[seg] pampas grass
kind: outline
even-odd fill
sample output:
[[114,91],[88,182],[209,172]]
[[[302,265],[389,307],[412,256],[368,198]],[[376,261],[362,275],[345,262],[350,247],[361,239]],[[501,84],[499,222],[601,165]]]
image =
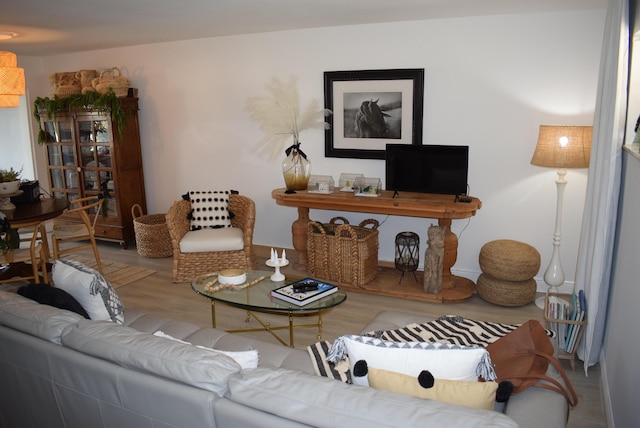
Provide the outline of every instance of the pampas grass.
[[317,99],[313,100],[301,111],[299,95],[297,88],[297,79],[291,77],[288,82],[284,82],[274,77],[265,87],[267,95],[249,98],[246,103],[246,109],[250,114],[250,119],[260,124],[260,128],[264,132],[264,136],[252,149],[261,156],[266,156],[270,161],[274,161],[283,151],[289,139],[293,138],[293,144],[300,144],[299,133],[307,129],[328,129],[330,125],[323,120],[326,115],[331,114],[330,110],[322,109],[320,103]]

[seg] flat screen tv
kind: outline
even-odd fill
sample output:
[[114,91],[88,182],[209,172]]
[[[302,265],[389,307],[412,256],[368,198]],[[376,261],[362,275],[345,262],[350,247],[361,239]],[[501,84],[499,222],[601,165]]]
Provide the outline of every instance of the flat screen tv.
[[386,164],[385,188],[397,193],[402,191],[411,192],[462,195],[467,195],[468,161],[469,146],[428,145],[386,144],[385,160]]

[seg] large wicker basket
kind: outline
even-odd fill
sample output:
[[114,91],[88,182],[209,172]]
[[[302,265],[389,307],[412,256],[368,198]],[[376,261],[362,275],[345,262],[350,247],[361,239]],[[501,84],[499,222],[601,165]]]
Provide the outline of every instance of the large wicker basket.
[[[350,225],[344,217],[334,217],[327,225],[310,220],[308,227],[307,251],[308,255],[308,270],[311,276],[332,281],[359,286],[363,285],[373,280],[377,274],[378,262],[378,221],[373,219],[364,220],[357,226]],[[342,225],[336,222],[343,221]]]
[[133,219],[137,252],[142,256],[153,258],[160,258],[172,256],[172,245],[166,222],[165,214],[142,215],[142,207],[138,204],[134,204],[131,210]]

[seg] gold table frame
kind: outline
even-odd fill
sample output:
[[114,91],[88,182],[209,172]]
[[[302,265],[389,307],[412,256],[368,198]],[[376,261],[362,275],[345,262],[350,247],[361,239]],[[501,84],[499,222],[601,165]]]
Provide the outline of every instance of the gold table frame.
[[[337,292],[304,306],[297,306],[269,296],[270,291],[283,285],[303,279],[303,277],[293,276],[288,276],[284,282],[274,282],[269,279],[272,272],[260,271],[247,271],[247,281],[264,276],[258,283],[246,288],[230,288],[212,292],[206,291],[204,285],[209,277],[191,283],[193,291],[211,300],[212,327],[216,329],[216,303],[238,308],[246,311],[245,322],[249,322],[253,317],[262,327],[243,328],[224,330],[229,333],[264,331],[269,333],[284,346],[294,347],[294,329],[299,328],[318,328],[317,339],[321,341],[323,324],[322,315],[343,303],[347,297],[344,291]],[[258,316],[257,313],[283,316],[287,316],[289,322],[285,325],[274,325]],[[295,318],[307,317],[318,316],[316,323],[294,324]],[[289,332],[288,343],[276,332],[287,328]]]

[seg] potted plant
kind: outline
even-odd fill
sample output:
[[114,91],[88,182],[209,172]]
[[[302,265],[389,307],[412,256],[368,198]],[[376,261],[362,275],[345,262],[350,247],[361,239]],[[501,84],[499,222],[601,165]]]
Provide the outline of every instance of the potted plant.
[[22,169],[16,171],[12,167],[8,169],[0,169],[0,195],[11,195],[17,192],[19,188],[20,182],[19,178],[22,171]]
[[19,248],[20,241],[19,236],[16,230],[12,228],[8,220],[1,211],[0,214],[0,254],[4,255],[13,250]]

